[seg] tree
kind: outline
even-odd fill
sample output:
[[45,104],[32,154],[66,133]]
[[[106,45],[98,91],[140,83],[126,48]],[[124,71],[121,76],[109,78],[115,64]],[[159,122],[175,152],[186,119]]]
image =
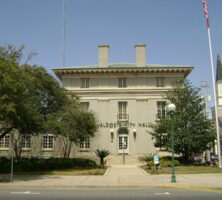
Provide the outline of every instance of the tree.
[[[5,47],[0,47],[0,139],[6,135],[16,131],[19,137],[14,144],[14,149],[18,158],[21,156],[22,147],[21,142],[22,135],[29,134],[36,135],[40,133],[54,133],[63,136],[65,143],[66,143],[64,151],[64,158],[69,156],[72,143],[77,143],[89,136],[93,136],[95,131],[97,130],[97,125],[95,117],[93,113],[81,110],[78,98],[70,93],[59,85],[59,84],[43,67],[34,65],[27,65],[27,59],[24,65],[20,63],[23,56],[23,47],[17,48],[13,46],[9,46]],[[29,59],[33,54],[27,57]]]
[[34,65],[20,64],[20,61],[23,55],[22,52],[23,47],[17,49],[13,46],[9,46],[7,47],[0,47],[0,121],[0,139],[6,135],[11,133],[13,129],[22,134],[37,134],[42,131],[42,132],[46,131],[47,126],[45,125],[48,121],[50,115],[55,112],[64,104],[68,101],[67,93],[64,89],[60,87],[58,82],[50,75],[46,71],[43,67],[36,66]]
[[[209,148],[209,144],[212,143],[215,138],[215,131],[213,130],[212,121],[208,119],[204,112],[205,106],[204,102],[199,93],[200,89],[192,86],[190,82],[186,80],[183,81],[175,82],[172,89],[166,92],[166,99],[172,103],[176,105],[176,109],[174,117],[174,131],[175,143],[174,147],[175,153],[182,155],[185,160],[189,160],[192,154],[197,153],[201,153]],[[152,130],[150,133],[155,139],[155,147],[163,147],[169,150],[171,149],[171,137],[170,133],[169,120],[170,120],[168,116],[156,120],[156,124],[151,125]]]
[[100,164],[103,168],[105,163],[104,162],[104,158],[108,156],[110,153],[108,150],[103,149],[99,150],[101,149],[97,149],[95,152],[96,154],[100,159]]
[[62,145],[62,153],[63,157],[69,157],[71,152],[71,148],[73,144],[77,144],[81,141],[83,141],[88,137],[93,137],[98,128],[95,116],[92,112],[82,110],[80,106],[79,102],[74,101],[74,103],[70,97],[70,101],[68,104],[64,105],[62,109],[59,110],[59,112],[55,113],[54,116],[52,114],[52,120],[50,120],[49,126],[50,132],[59,137],[61,141]]
[[17,102],[22,102],[22,98],[24,89],[24,85],[22,80],[20,78],[20,70],[18,61],[20,60],[22,52],[22,48],[16,49],[16,48],[12,46],[7,46],[9,47],[0,47],[0,102],[0,138],[4,137],[6,134],[10,133],[15,126],[14,123],[18,110]]

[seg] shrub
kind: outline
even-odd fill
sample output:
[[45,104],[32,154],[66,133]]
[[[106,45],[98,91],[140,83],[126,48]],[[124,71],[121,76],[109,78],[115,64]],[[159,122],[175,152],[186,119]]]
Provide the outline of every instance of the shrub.
[[[27,171],[25,172],[38,171],[42,171],[59,170],[75,168],[98,168],[97,164],[93,161],[88,159],[80,158],[55,158],[51,157],[46,159],[42,158],[21,158],[19,162],[18,163],[15,159],[14,164],[14,171],[16,172],[20,172]],[[0,158],[0,172],[3,173],[9,173],[11,168],[11,159],[5,158],[1,157],[3,158]]]
[[[172,160],[161,160],[160,158],[160,166],[163,167],[171,167],[172,165]],[[174,160],[174,166],[179,166],[180,164],[181,163],[177,160]]]
[[0,160],[0,172],[3,173],[9,173],[11,169],[11,160],[5,157],[1,157]]
[[101,149],[97,149],[95,152],[96,154],[100,159],[100,165],[103,167],[105,163],[104,162],[104,158],[108,156],[110,153],[108,150],[103,149],[99,150]]
[[150,153],[149,154],[139,157],[139,161],[143,162],[147,162],[153,160],[153,155],[154,154]]
[[[172,167],[172,157],[168,156],[164,157],[161,157],[159,161],[160,167]],[[147,167],[148,169],[152,169],[155,165],[154,164],[153,157],[151,161],[150,159],[147,163]],[[180,164],[180,163],[176,158],[174,161],[174,166],[179,166]]]
[[147,167],[148,169],[152,169],[154,166],[154,162],[155,161],[151,160],[147,162]]

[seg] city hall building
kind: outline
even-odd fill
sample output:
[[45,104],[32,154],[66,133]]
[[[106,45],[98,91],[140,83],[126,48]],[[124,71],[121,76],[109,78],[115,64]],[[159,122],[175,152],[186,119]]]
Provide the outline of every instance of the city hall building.
[[[77,66],[62,68],[54,68],[53,71],[60,80],[64,88],[78,96],[84,109],[94,112],[98,122],[98,130],[93,137],[73,146],[71,153],[71,157],[78,156],[96,159],[95,149],[104,149],[109,150],[111,154],[108,158],[108,163],[114,163],[121,162],[122,156],[126,154],[127,158],[132,161],[138,160],[138,156],[155,152],[154,142],[151,137],[149,125],[157,120],[161,116],[165,115],[165,105],[168,103],[164,97],[166,91],[172,88],[172,82],[183,79],[192,71],[193,67],[189,66],[175,66],[146,64],[146,45],[142,44],[135,45],[136,63],[109,63],[109,45],[98,45],[99,54],[98,65],[81,66]],[[22,145],[24,149],[22,156],[37,156],[42,157],[57,156],[61,156],[61,140],[49,134],[41,134],[41,135],[24,138]],[[8,135],[0,140],[0,155],[11,155],[10,150],[10,138]]]
[[89,139],[79,146],[80,150],[82,148],[87,151],[92,152],[98,149],[104,149],[109,150],[112,155],[128,154],[129,155],[140,155],[155,152],[154,142],[149,133],[149,125],[161,116],[166,114],[165,110],[165,106],[167,102],[164,98],[165,92],[172,88],[172,82],[183,79],[192,71],[193,67],[189,66],[178,66],[158,65],[146,64],[146,45],[142,44],[135,45],[136,59],[136,63],[109,63],[109,45],[98,45],[99,54],[98,65],[78,66],[63,68],[57,68],[53,70],[57,77],[61,80],[63,87],[72,92],[78,96],[84,108],[94,112],[98,121],[99,128],[94,137]]

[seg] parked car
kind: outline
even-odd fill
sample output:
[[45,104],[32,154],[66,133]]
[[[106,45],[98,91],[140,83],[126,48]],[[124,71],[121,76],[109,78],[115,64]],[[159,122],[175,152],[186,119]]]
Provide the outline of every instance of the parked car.
[[210,158],[211,162],[215,163],[216,162],[218,161],[218,155],[215,153],[211,152],[210,154]]
[[202,156],[199,154],[195,154],[191,156],[191,161],[195,163],[201,163],[202,161]]

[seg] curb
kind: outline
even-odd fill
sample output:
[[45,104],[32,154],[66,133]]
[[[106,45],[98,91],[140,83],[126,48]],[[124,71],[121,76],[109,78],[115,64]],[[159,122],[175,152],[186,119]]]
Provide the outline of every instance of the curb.
[[144,175],[149,176],[151,175],[145,171],[142,167],[138,166],[136,167],[139,168],[139,169]]
[[204,187],[189,186],[177,185],[174,186],[170,185],[159,185],[160,188],[165,188],[180,189],[194,190],[203,191],[218,191],[222,192],[222,188],[218,188]]
[[111,167],[109,165],[106,171],[103,176],[107,176],[109,172]]

